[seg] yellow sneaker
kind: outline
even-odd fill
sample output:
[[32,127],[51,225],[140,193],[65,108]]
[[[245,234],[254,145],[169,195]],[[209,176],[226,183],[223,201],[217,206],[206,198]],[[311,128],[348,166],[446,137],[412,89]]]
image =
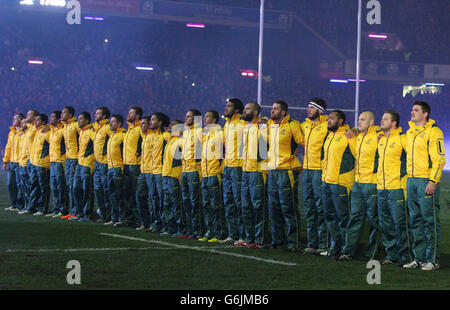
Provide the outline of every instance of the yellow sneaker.
[[215,238],[211,238],[213,239],[209,239],[208,242],[209,243],[215,243],[219,242],[219,239]]
[[206,237],[201,237],[203,238],[199,238],[198,241],[204,242],[208,240]]

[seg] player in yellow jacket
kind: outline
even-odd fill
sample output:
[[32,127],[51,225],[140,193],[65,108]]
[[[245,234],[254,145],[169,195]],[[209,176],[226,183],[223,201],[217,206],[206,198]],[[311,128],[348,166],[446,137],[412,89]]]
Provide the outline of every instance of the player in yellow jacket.
[[92,175],[95,163],[94,150],[94,142],[93,142],[95,133],[93,130],[93,124],[91,124],[91,116],[89,112],[83,112],[78,116],[79,136],[79,141],[78,162],[75,173],[74,180],[74,201],[77,211],[77,217],[71,218],[71,220],[77,220],[81,222],[85,222],[92,218],[93,205],[94,201],[94,197],[92,189]]
[[[298,206],[295,202],[295,198],[297,191],[296,182],[299,170],[301,170],[301,164],[294,154],[299,144],[304,146],[304,136],[298,121],[292,120],[288,113],[288,107],[287,103],[281,100],[276,100],[272,107],[271,118],[267,123],[268,131],[269,150],[268,161],[268,196],[269,214],[271,219],[272,233],[272,247],[282,247],[287,246],[291,250],[298,251],[300,248],[300,214]],[[287,236],[285,236],[285,224],[287,224]]]
[[267,178],[268,172],[267,163],[268,155],[267,126],[264,124],[259,124],[261,108],[256,102],[250,102],[245,107],[243,113],[243,120],[247,122],[243,132],[243,164],[242,168],[243,172],[242,178],[241,197],[245,237],[245,242],[236,246],[245,246],[249,248],[263,248],[269,245],[268,227],[269,223],[268,218],[268,212],[266,196],[267,190]]
[[218,123],[219,119],[219,112],[212,110],[205,113],[204,120],[202,156],[201,162],[202,174],[201,188],[202,194],[202,204],[205,215],[206,233],[199,241],[216,242],[223,239],[226,234],[225,219],[221,196],[222,179],[223,139],[223,132],[221,127]]
[[196,109],[191,109],[186,113],[185,122],[185,128],[183,131],[181,147],[182,147],[182,170],[181,183],[183,206],[186,222],[186,234],[189,239],[197,239],[202,236],[201,213],[202,209],[200,199],[200,186],[202,139],[202,128],[200,127],[201,119],[201,113]]
[[21,121],[26,117],[20,113],[14,115],[7,142],[5,149],[5,153],[3,159],[3,170],[7,172],[7,184],[9,192],[11,202],[11,206],[6,208],[5,210],[19,210],[23,208],[24,204],[23,197],[22,197],[24,193],[20,191],[19,168],[19,157],[20,147],[19,143],[21,130]]
[[224,115],[227,119],[223,129],[224,155],[223,186],[223,200],[225,209],[225,213],[228,224],[228,237],[220,242],[225,243],[233,243],[237,244],[243,242],[245,237],[244,224],[242,217],[241,194],[242,172],[242,156],[241,152],[242,144],[242,135],[245,122],[241,119],[244,106],[241,100],[237,98],[227,99]]
[[408,262],[412,259],[408,224],[409,220],[405,198],[406,181],[407,177],[406,173],[407,141],[406,135],[402,132],[402,128],[398,126],[400,119],[399,113],[388,109],[383,115],[380,125],[383,134],[379,137],[378,148],[379,159],[378,161],[377,200],[379,216],[379,221],[384,249],[385,247],[386,257],[382,262],[384,264]]
[[369,244],[364,255],[371,260],[376,258],[381,242],[381,238],[378,227],[377,186],[378,155],[377,142],[377,138],[380,133],[380,128],[375,125],[375,116],[372,111],[367,111],[360,114],[358,120],[358,127],[359,133],[356,142],[355,181],[352,188],[350,200],[351,204],[351,211],[350,216],[343,253],[340,257],[340,260],[350,260],[355,256],[357,248],[364,226],[367,217],[369,225]]
[[139,222],[136,200],[137,180],[140,173],[140,166],[142,149],[141,148],[142,144],[141,131],[140,125],[143,114],[143,109],[137,106],[132,106],[129,110],[127,117],[128,128],[124,140],[124,150],[123,157],[124,162],[123,173],[123,186],[124,190],[123,203],[123,224],[127,226],[138,227],[138,220]]
[[342,253],[346,236],[346,228],[349,222],[350,211],[349,194],[354,182],[354,168],[356,152],[356,137],[348,139],[345,134],[349,127],[345,122],[345,114],[339,110],[334,110],[329,114],[328,121],[328,127],[329,133],[326,139],[323,147],[322,194],[322,199],[324,210],[324,216],[327,228],[331,236],[331,246],[329,250],[320,253],[320,255],[330,256],[334,260],[339,259],[341,253]]
[[49,149],[50,147],[50,130],[47,124],[48,120],[48,116],[41,113],[36,118],[36,132],[30,152],[30,161],[32,169],[30,175],[30,212],[37,216],[38,215],[42,215],[47,213],[49,205],[50,191],[49,185],[50,167]]
[[74,199],[73,194],[73,186],[76,167],[78,163],[78,149],[79,129],[75,115],[75,110],[72,106],[67,106],[62,109],[61,119],[64,125],[64,138],[66,150],[65,169],[65,174],[67,190],[67,195],[69,214],[62,218],[69,219],[76,216],[76,211]]
[[303,170],[302,175],[302,182],[303,200],[305,211],[306,228],[307,238],[307,248],[303,249],[305,254],[317,254],[325,250],[328,245],[328,235],[326,226],[323,215],[322,194],[322,185],[321,154],[322,147],[328,132],[328,115],[323,115],[326,111],[326,101],[320,98],[311,98],[308,105],[308,118],[300,125],[305,137]]
[[52,198],[53,212],[48,216],[59,217],[63,216],[68,214],[66,198],[66,186],[64,174],[65,150],[64,131],[64,127],[61,121],[61,111],[54,111],[50,116],[50,154],[49,152],[50,160],[50,187]]
[[431,109],[427,102],[417,101],[412,105],[410,127],[407,133],[408,144],[407,155],[407,171],[408,175],[407,186],[407,197],[413,241],[412,248],[414,259],[402,267],[407,268],[419,268],[426,271],[438,269],[440,261],[440,246],[441,230],[439,216],[440,205],[439,207],[440,184],[442,173],[445,163],[444,137],[442,131],[430,117]]
[[28,129],[26,118],[21,121],[21,126],[19,136],[19,180],[21,191],[23,194],[22,196],[24,201],[24,205],[22,209],[17,210],[18,214],[29,213],[29,189],[30,187],[29,182],[28,163],[29,165],[28,155],[26,133]]
[[184,213],[182,209],[181,196],[181,189],[180,182],[182,170],[181,157],[182,153],[181,148],[181,141],[180,136],[182,133],[183,124],[181,121],[175,120],[170,125],[171,136],[164,150],[164,154],[162,164],[162,174],[163,182],[164,202],[165,224],[164,230],[173,237],[186,237],[185,232],[185,222]]
[[107,173],[108,185],[108,189],[110,197],[111,207],[111,221],[104,223],[106,225],[120,226],[122,223],[122,216],[121,208],[123,200],[123,176],[124,158],[123,154],[124,150],[124,141],[126,130],[122,128],[124,121],[123,116],[119,114],[113,114],[110,119],[110,128],[109,137],[107,145],[108,175]]
[[94,135],[93,139],[94,145],[94,153],[95,161],[93,175],[93,183],[95,200],[98,207],[97,214],[99,217],[98,222],[109,222],[111,217],[111,206],[108,189],[107,178],[108,167],[107,158],[107,145],[110,131],[109,124],[110,112],[108,108],[104,106],[96,108],[95,117],[95,122],[93,127]]

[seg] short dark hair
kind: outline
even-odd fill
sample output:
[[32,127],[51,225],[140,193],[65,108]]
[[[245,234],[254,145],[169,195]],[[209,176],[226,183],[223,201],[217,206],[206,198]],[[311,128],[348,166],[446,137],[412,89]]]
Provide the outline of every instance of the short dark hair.
[[36,117],[40,114],[39,113],[38,111],[34,109],[30,109],[30,111],[34,114],[32,115]]
[[337,109],[332,111],[331,111],[330,115],[332,113],[336,113],[339,121],[340,118],[341,119],[343,120],[343,124],[345,124],[346,119],[345,117],[345,113],[342,111]]
[[413,107],[415,105],[419,105],[424,113],[428,113],[427,118],[427,122],[429,119],[429,117],[431,113],[431,108],[429,104],[427,102],[423,101],[416,101],[413,103]]
[[220,118],[219,113],[215,110],[210,110],[208,111],[207,112],[207,113],[211,113],[213,118],[217,121],[214,123],[218,123],[218,122]]
[[281,110],[286,112],[287,114],[288,109],[288,105],[285,101],[281,100],[277,100],[273,103],[278,104],[281,106]]
[[54,111],[50,114],[55,114],[56,118],[59,119],[61,118],[61,111],[57,110]]
[[112,113],[111,118],[116,118],[119,123],[123,124],[124,120],[123,116],[119,114],[113,114]]
[[169,117],[165,114],[161,112],[157,112],[153,114],[153,115],[157,117],[158,120],[162,122],[162,127],[168,127],[170,123],[170,121]]
[[228,101],[226,102],[231,102],[233,105],[234,109],[238,109],[239,112],[237,113],[241,114],[243,112],[244,106],[241,100],[237,98],[231,98],[226,100]]
[[151,120],[151,116],[147,115],[145,116],[144,117],[143,115],[142,120],[146,120],[148,122],[152,121]]
[[131,106],[133,107],[129,108],[135,110],[136,115],[140,116],[139,117],[139,121],[142,117],[143,115],[143,109],[141,107],[137,106]]
[[102,107],[98,107],[97,110],[101,110],[102,111],[102,115],[106,116],[106,118],[109,118],[110,116],[110,110],[105,106],[100,106]]
[[45,114],[41,113],[36,116],[39,117],[41,120],[42,121],[46,124],[48,123],[48,116]]
[[396,122],[397,127],[399,127],[400,121],[400,117],[399,113],[393,110],[387,110],[383,113],[389,114],[391,115],[391,119]]
[[194,115],[195,116],[200,116],[202,115],[200,111],[197,109],[192,109],[188,110],[188,112],[192,112]]
[[81,112],[80,115],[81,115],[86,119],[90,122],[89,123],[91,122],[91,116],[89,112],[83,111],[85,112]]
[[63,108],[66,109],[67,109],[69,113],[73,116],[75,115],[75,108],[71,106],[67,106]]
[[180,120],[176,119],[171,122],[175,122],[177,124],[185,124]]

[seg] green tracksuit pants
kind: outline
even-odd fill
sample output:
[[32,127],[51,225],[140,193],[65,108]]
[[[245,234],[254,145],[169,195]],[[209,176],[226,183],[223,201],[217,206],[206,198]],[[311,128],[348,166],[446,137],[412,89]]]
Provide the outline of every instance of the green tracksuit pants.
[[407,262],[411,261],[409,230],[408,227],[408,214],[404,196],[404,191],[401,189],[394,189],[392,190],[378,190],[377,200],[379,216],[379,221],[382,234],[382,239],[386,254],[386,259],[392,260],[396,262]]
[[361,183],[355,182],[351,191],[351,210],[349,223],[347,227],[347,231],[343,254],[354,256],[356,253],[357,248],[367,217],[369,226],[369,244],[367,250],[366,248],[365,256],[371,259],[375,259],[376,258],[382,243],[379,229],[378,218],[377,195],[377,184]]
[[429,179],[422,178],[408,178],[407,183],[407,202],[410,215],[410,220],[412,236],[412,250],[414,257],[414,261],[439,264],[440,258],[440,247],[441,229],[439,217],[440,207],[439,203],[440,189],[440,183],[437,184],[433,195],[429,195],[424,192]]

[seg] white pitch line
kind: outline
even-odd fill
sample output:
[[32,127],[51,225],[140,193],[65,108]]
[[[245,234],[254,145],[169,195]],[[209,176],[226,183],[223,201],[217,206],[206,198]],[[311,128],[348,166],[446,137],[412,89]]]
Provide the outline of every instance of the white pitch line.
[[163,249],[161,248],[147,247],[149,248],[82,248],[62,249],[44,249],[24,250],[15,250],[9,249],[4,252],[10,253],[21,252],[71,252],[92,251],[115,251],[136,250],[142,250],[159,249]]
[[242,258],[250,259],[264,262],[269,263],[290,266],[295,266],[298,264],[287,262],[279,261],[271,259],[266,259],[254,256],[226,252],[220,251],[215,250],[208,247],[196,247],[174,244],[170,243],[156,240],[151,240],[145,239],[126,236],[114,234],[104,233],[99,234],[118,238],[122,238],[130,240],[139,241],[156,244],[168,246],[177,248],[197,251],[210,253],[224,255],[232,256]]

